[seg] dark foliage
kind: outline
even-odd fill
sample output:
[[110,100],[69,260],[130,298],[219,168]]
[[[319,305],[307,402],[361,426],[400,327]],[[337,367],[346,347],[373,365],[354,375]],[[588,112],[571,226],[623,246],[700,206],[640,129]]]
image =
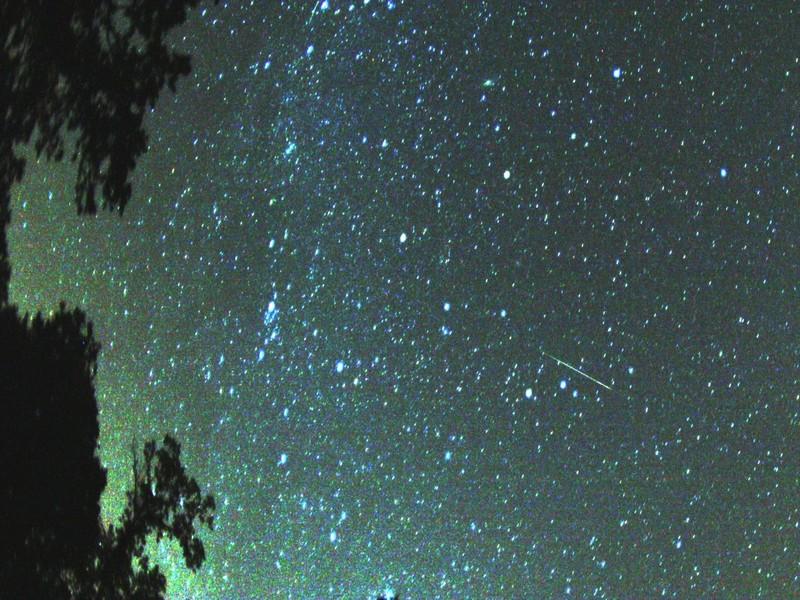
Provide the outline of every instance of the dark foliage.
[[99,348],[93,338],[91,325],[79,310],[67,311],[63,305],[48,320],[39,315],[32,319],[19,317],[15,308],[8,306],[0,308],[0,398],[3,407],[0,422],[0,471],[4,475],[0,492],[0,518],[4,524],[0,547],[0,588],[11,597],[35,597],[29,588],[33,583],[51,591],[47,597],[59,597],[59,573],[65,569],[78,570],[84,568],[95,549],[99,535],[99,499],[106,482],[105,472],[94,453],[99,431],[93,382]]
[[148,537],[177,539],[188,567],[195,571],[205,559],[203,544],[196,535],[195,522],[211,526],[214,503],[184,471],[177,442],[168,436],[161,447],[147,442],[141,470],[138,465],[121,524],[104,529],[99,522],[99,502],[107,476],[95,453],[99,431],[94,382],[99,347],[84,313],[63,306],[49,318],[20,316],[7,297],[11,271],[5,234],[10,220],[10,190],[23,177],[25,164],[19,146],[30,144],[37,155],[56,161],[67,157],[78,166],[74,200],[79,213],[95,213],[98,206],[122,212],[131,196],[130,175],[148,144],[142,121],[166,84],[174,90],[177,79],[190,71],[189,57],[169,49],[165,38],[200,0],[29,0],[0,3],[0,150],[0,412],[0,523],[0,598],[162,598],[166,581],[156,566],[150,565],[143,551]]
[[153,441],[145,443],[143,467],[134,458],[134,488],[127,493],[128,501],[120,524],[103,530],[99,550],[87,576],[76,581],[75,590],[80,598],[127,599],[160,599],[164,597],[166,580],[157,565],[151,565],[145,552],[145,546],[151,535],[157,542],[166,537],[178,542],[182,550],[186,566],[193,571],[197,571],[205,559],[204,547],[195,530],[195,522],[212,527],[215,504],[211,495],[203,496],[195,479],[187,476],[180,460],[180,446],[174,438],[165,436],[162,446],[158,449]]
[[188,477],[180,460],[180,445],[168,435],[158,449],[153,441],[146,443],[141,468],[135,460],[133,489],[129,491],[127,505],[119,526],[100,527],[99,502],[107,477],[95,454],[98,436],[98,413],[93,384],[99,347],[84,314],[78,310],[67,311],[63,303],[52,317],[20,317],[13,306],[0,306],[0,409],[0,470],[3,474],[0,499],[3,533],[0,544],[0,596],[12,598],[162,598],[167,582],[156,566],[151,565],[143,551],[148,538],[170,537],[180,543],[187,567],[196,571],[205,559],[203,544],[196,534],[195,524],[213,525],[214,498],[202,495],[196,480]]
[[[168,48],[166,34],[185,21],[187,9],[196,6],[199,0],[28,0],[0,2],[0,38],[5,42],[0,55],[0,304],[8,300],[9,266],[5,227],[9,221],[10,188],[23,177],[25,162],[18,152],[18,145],[32,143],[37,155],[61,161],[67,151],[70,159],[78,165],[75,201],[78,212],[95,213],[97,205],[122,212],[131,196],[130,176],[148,141],[142,124],[146,111],[153,107],[165,84],[174,90],[178,78],[190,72],[190,57]],[[98,203],[97,190],[103,195]]]

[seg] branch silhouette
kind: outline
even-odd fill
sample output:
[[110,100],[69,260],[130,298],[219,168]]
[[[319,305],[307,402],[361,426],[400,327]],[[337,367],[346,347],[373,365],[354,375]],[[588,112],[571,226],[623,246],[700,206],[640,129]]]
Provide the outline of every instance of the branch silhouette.
[[99,207],[122,213],[132,194],[130,179],[138,159],[148,146],[142,120],[166,86],[174,91],[178,80],[190,72],[190,56],[171,50],[166,38],[200,0],[80,0],[64,1],[30,0],[0,3],[0,34],[5,43],[0,53],[0,273],[0,467],[4,476],[0,489],[0,513],[5,527],[0,542],[0,596],[15,598],[162,598],[167,581],[143,552],[148,535],[178,541],[188,569],[198,570],[206,556],[195,526],[213,524],[214,501],[184,472],[178,442],[167,435],[159,447],[152,441],[145,444],[142,466],[137,465],[121,524],[104,528],[99,520],[99,500],[106,483],[106,472],[96,455],[99,427],[94,384],[99,348],[90,322],[80,309],[68,310],[63,302],[52,315],[21,315],[8,296],[11,271],[7,243],[11,190],[25,175],[25,145],[38,157],[58,161],[66,157],[76,165],[75,204],[78,213],[94,214]]

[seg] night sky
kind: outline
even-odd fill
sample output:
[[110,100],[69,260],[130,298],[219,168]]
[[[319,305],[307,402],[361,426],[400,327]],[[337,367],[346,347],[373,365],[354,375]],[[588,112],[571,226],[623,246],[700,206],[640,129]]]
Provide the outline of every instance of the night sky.
[[73,206],[74,171],[67,165],[31,164],[24,184],[14,189],[12,299],[24,309],[50,311],[61,297],[89,312],[103,347],[97,379],[103,460],[109,469],[104,518],[119,514],[131,476],[130,445],[173,431],[182,443],[187,468],[218,501],[217,527],[203,534],[209,558],[197,576],[180,568],[180,554],[166,544],[159,550],[174,598],[366,598],[391,589],[408,598],[784,598],[800,596],[800,202],[800,7],[790,0],[758,3],[666,2],[320,2],[229,2],[193,12],[174,43],[194,55],[194,72],[161,100],[147,122],[151,147],[135,170],[133,199],[124,214],[77,218]]

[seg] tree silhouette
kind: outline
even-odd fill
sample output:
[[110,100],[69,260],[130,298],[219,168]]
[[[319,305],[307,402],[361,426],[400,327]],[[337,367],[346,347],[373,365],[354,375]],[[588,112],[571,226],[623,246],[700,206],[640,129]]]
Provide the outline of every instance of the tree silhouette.
[[0,546],[0,588],[11,597],[33,597],[31,586],[39,586],[53,598],[66,595],[58,575],[63,571],[84,569],[96,545],[99,534],[99,499],[106,482],[105,472],[95,454],[99,429],[93,383],[99,346],[93,339],[91,325],[79,310],[67,311],[63,303],[50,319],[19,317],[14,306],[0,307],[0,396],[3,414],[0,420],[0,471],[3,475],[0,514],[3,524]]
[[188,477],[180,460],[180,444],[170,436],[165,436],[162,446],[158,449],[153,441],[146,442],[144,450],[144,466],[140,470],[138,462],[134,457],[134,488],[127,493],[127,504],[120,525],[103,529],[99,547],[86,577],[77,580],[74,586],[78,596],[83,598],[124,599],[133,598],[162,599],[166,588],[166,579],[156,565],[151,565],[144,549],[149,536],[154,535],[157,542],[166,537],[177,541],[182,550],[186,566],[196,572],[205,560],[205,551],[201,540],[196,536],[195,521],[212,528],[215,503],[210,495],[203,496],[196,481]]
[[122,212],[131,196],[130,177],[139,156],[147,149],[147,136],[142,125],[146,110],[153,107],[165,84],[174,91],[177,80],[190,72],[190,57],[167,47],[166,34],[186,20],[187,9],[197,6],[199,0],[29,0],[0,3],[0,37],[5,43],[0,55],[0,248],[0,303],[7,302],[10,267],[7,250],[6,227],[10,219],[10,189],[24,175],[25,159],[17,152],[19,145],[32,143],[37,156],[62,161],[66,150],[77,167],[75,202],[78,212],[94,213],[98,208],[97,191],[102,191],[100,206]]
[[196,535],[195,522],[211,526],[214,503],[210,496],[202,496],[196,481],[187,476],[180,461],[180,445],[169,436],[158,449],[152,441],[145,445],[142,469],[136,462],[133,485],[120,525],[106,528],[99,523],[99,502],[107,476],[97,457],[98,414],[94,383],[99,348],[86,315],[78,309],[68,311],[63,303],[50,317],[21,315],[8,301],[10,270],[6,233],[10,220],[10,190],[23,177],[25,164],[19,146],[31,144],[36,156],[62,161],[66,151],[77,166],[75,204],[79,213],[95,213],[98,206],[122,212],[131,196],[130,176],[148,141],[143,128],[144,113],[152,107],[166,84],[174,91],[176,81],[190,71],[190,58],[168,48],[165,36],[186,19],[186,11],[200,0],[27,0],[19,2],[0,2],[0,34],[4,43],[0,53],[0,344],[0,522],[0,596],[12,598],[162,598],[167,580],[143,553],[148,536],[174,538],[181,546],[187,567],[195,571],[205,559],[203,544]]
[[99,433],[94,383],[99,346],[92,336],[92,326],[80,310],[67,311],[64,304],[47,320],[40,314],[32,319],[18,316],[15,306],[0,306],[0,397],[4,417],[0,421],[0,472],[4,473],[0,496],[0,513],[4,526],[0,544],[0,590],[10,598],[162,598],[167,583],[157,566],[150,565],[144,550],[148,536],[173,538],[180,544],[187,567],[196,572],[205,559],[204,546],[196,534],[195,522],[212,527],[214,504],[212,496],[203,496],[195,479],[188,477],[180,460],[180,444],[167,435],[159,448],[152,441],[145,443],[142,467],[134,460],[134,481],[120,525],[104,528],[99,523],[99,500],[107,479],[95,452]]

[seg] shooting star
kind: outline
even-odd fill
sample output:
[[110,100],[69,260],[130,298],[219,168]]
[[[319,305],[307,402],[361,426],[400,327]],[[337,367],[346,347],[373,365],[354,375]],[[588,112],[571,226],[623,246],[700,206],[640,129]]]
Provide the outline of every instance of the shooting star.
[[319,0],[317,0],[311,12],[311,14],[306,23],[306,26],[310,25],[310,24],[314,17],[316,13],[320,3]]
[[584,372],[572,365],[546,352],[542,351],[543,355],[550,358],[555,361],[560,365],[562,365],[576,372],[582,376],[603,387],[611,391],[614,391],[610,386],[604,383]]

